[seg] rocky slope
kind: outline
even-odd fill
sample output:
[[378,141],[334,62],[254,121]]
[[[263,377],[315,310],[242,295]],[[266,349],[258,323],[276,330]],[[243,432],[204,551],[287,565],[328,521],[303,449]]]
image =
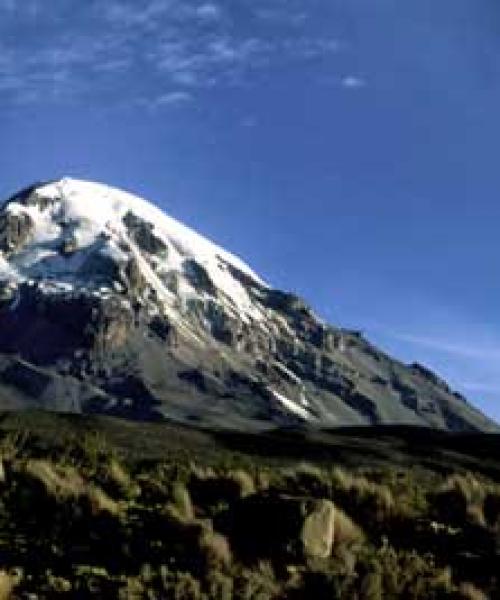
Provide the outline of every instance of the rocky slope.
[[496,427],[434,373],[419,365],[405,365],[380,352],[359,333],[327,325],[297,296],[271,288],[240,260],[169,217],[145,200],[103,185],[66,179],[25,189],[8,200],[0,211],[0,406],[11,408],[40,406],[63,411],[108,413],[138,419],[168,418],[222,427],[264,428],[272,424],[289,425],[308,424],[326,427],[350,424],[404,423],[460,430],[488,430]]

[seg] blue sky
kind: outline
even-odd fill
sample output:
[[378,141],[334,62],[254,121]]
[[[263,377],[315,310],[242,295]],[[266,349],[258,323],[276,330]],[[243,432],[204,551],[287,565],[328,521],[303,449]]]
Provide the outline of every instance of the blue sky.
[[172,215],[242,256],[273,285],[296,291],[333,323],[363,329],[367,336],[403,360],[429,364],[488,413],[500,420],[500,299],[498,226],[500,213],[500,4],[495,0],[215,0],[0,0],[0,197],[31,182],[68,175],[118,185],[154,200]]

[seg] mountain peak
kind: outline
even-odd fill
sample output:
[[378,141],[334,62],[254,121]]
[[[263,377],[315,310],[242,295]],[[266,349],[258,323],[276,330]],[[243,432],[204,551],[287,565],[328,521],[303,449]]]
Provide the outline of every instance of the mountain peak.
[[30,187],[23,196],[16,195],[4,208],[2,218],[9,223],[0,242],[0,247],[9,257],[0,264],[0,277],[14,278],[18,281],[50,281],[53,289],[105,288],[115,284],[110,263],[123,270],[130,261],[135,261],[147,283],[166,305],[172,302],[172,282],[178,281],[177,296],[186,301],[203,296],[211,290],[227,297],[243,314],[257,316],[243,286],[233,277],[236,270],[259,286],[264,285],[260,278],[239,259],[167,215],[154,205],[136,196],[102,184],[67,178],[37,187]]
[[0,210],[0,398],[10,406],[42,405],[60,410],[108,413],[142,419],[167,418],[227,427],[263,428],[275,423],[326,427],[349,424],[405,423],[461,430],[496,427],[425,368],[406,366],[382,353],[356,332],[325,324],[299,296],[269,287],[244,262],[164,213],[160,208],[134,195],[100,184],[66,178],[50,183],[32,186],[12,197]]

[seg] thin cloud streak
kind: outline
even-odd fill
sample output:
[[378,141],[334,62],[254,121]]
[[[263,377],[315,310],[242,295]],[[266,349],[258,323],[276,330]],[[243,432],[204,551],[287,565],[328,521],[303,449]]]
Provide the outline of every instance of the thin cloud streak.
[[458,356],[456,357],[468,358],[477,360],[496,361],[500,361],[500,345],[489,346],[479,342],[461,341],[452,341],[445,339],[430,336],[401,333],[387,332],[384,334],[393,339],[413,345],[423,346],[438,352]]
[[366,82],[362,77],[352,75],[348,75],[341,79],[341,86],[345,89],[351,90],[355,90],[360,89],[366,87]]
[[149,108],[154,109],[169,107],[177,107],[192,102],[194,98],[192,95],[186,92],[178,91],[167,93],[160,96],[152,102],[148,103]]

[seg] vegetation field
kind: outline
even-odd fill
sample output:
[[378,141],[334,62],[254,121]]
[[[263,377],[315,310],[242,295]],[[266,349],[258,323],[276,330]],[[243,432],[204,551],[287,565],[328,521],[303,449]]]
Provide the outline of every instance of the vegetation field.
[[134,423],[116,419],[33,412],[0,415],[0,598],[237,599],[365,599],[500,598],[500,437],[493,435],[451,434],[415,428],[346,429],[337,431],[287,430],[250,434],[188,428],[166,423]]

